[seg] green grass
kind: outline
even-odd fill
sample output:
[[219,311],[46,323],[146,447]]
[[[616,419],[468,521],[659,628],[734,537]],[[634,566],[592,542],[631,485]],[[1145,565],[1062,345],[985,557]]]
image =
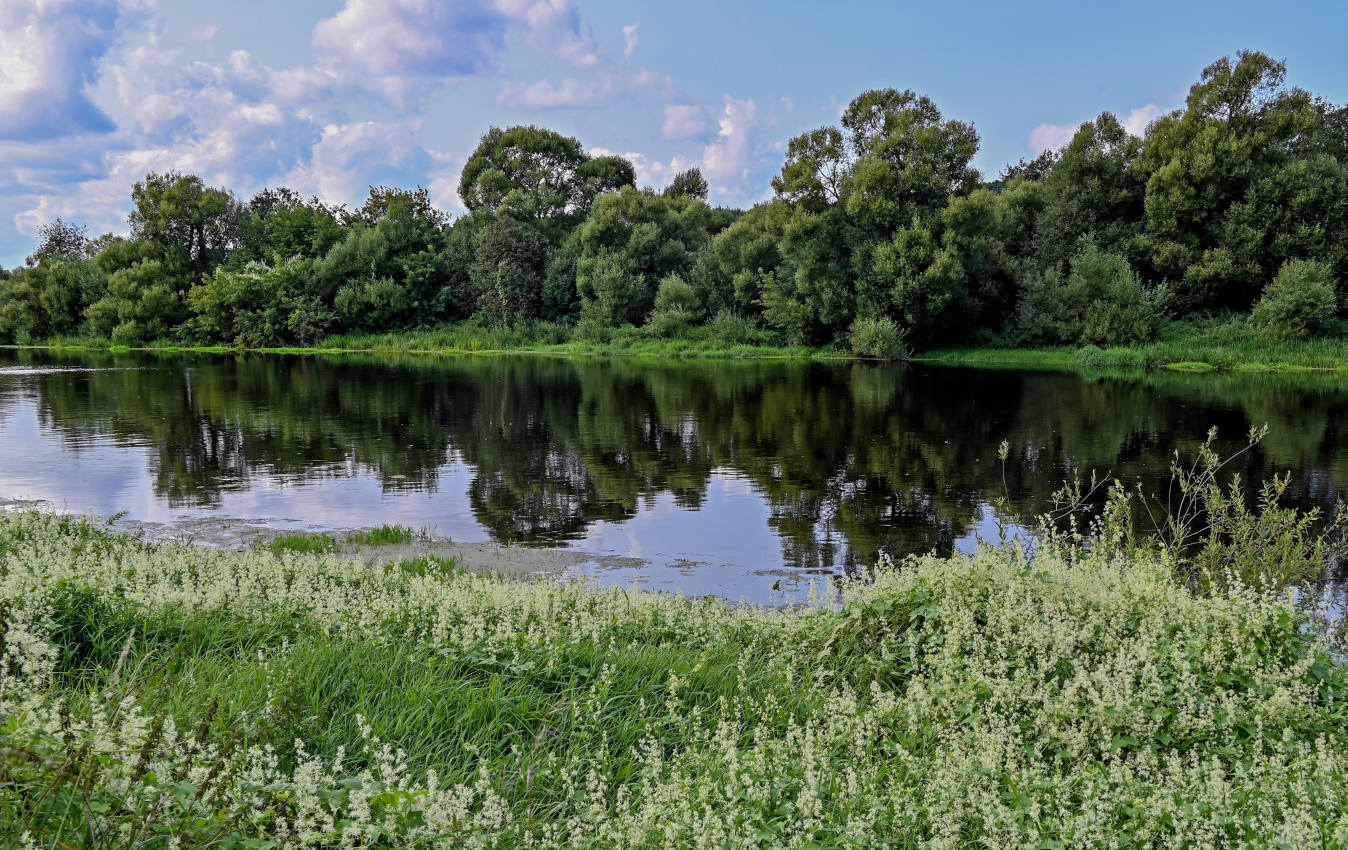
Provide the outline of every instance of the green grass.
[[1164,368],[1179,371],[1338,371],[1348,369],[1348,338],[1271,341],[1260,337],[1242,317],[1234,319],[1185,323],[1175,322],[1164,328],[1157,339],[1148,343],[1124,347],[988,348],[959,349],[924,352],[914,359],[932,363],[989,367],[1037,368],[1093,368],[1126,369]]
[[183,351],[218,353],[245,350],[279,354],[362,353],[393,354],[454,354],[543,353],[559,355],[628,355],[667,358],[714,358],[737,359],[766,358],[819,359],[852,358],[848,351],[833,346],[815,347],[784,345],[778,334],[744,324],[722,329],[711,325],[678,329],[673,336],[654,336],[646,329],[630,327],[610,330],[601,339],[577,338],[573,326],[543,323],[515,328],[486,328],[469,322],[434,329],[383,333],[351,333],[330,336],[306,347],[274,347],[251,349],[163,340],[131,346],[93,338],[61,338],[36,346],[5,346],[49,348],[68,351],[89,350],[124,352],[134,350]]
[[275,554],[286,552],[314,554],[332,553],[340,550],[340,543],[331,535],[324,533],[285,533],[277,536],[262,544],[262,548]]
[[333,555],[144,544],[77,521],[26,512],[0,520],[0,847],[147,846],[289,847],[368,846],[604,847],[1348,846],[1348,677],[1285,599],[1243,591],[1206,597],[1175,581],[1171,563],[1143,550],[1044,548],[1032,559],[1013,547],[883,566],[870,584],[845,585],[840,599],[776,609],[540,580],[520,583],[460,571],[453,562],[429,557],[387,565],[350,564]]
[[[375,528],[349,533],[344,540],[348,543],[362,545],[388,545],[409,542],[418,536],[417,532],[408,526],[386,524]],[[423,532],[422,537],[426,536]]]
[[[850,352],[838,346],[810,347],[784,345],[776,333],[745,326],[720,335],[713,326],[682,328],[671,337],[654,337],[644,328],[612,329],[603,340],[575,338],[572,326],[542,323],[518,328],[495,329],[462,323],[437,329],[376,334],[347,334],[330,336],[309,347],[263,348],[255,351],[280,354],[365,353],[392,355],[535,353],[569,356],[595,355],[634,356],[665,359],[726,358],[854,359]],[[1337,371],[1348,369],[1348,338],[1272,341],[1260,337],[1242,316],[1228,319],[1172,322],[1162,328],[1157,339],[1144,344],[1103,348],[1093,346],[1029,348],[987,346],[918,352],[914,361],[994,368],[1071,369],[1168,369],[1179,371]],[[51,341],[44,346],[58,350],[104,350],[116,352],[140,350],[224,353],[240,349],[217,345],[199,346],[163,340],[134,348],[97,339],[66,338]]]

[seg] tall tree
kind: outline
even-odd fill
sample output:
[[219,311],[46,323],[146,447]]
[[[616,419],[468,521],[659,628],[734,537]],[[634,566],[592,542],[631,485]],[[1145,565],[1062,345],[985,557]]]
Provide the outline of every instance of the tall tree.
[[510,215],[523,220],[570,225],[584,217],[596,196],[634,183],[634,171],[630,163],[618,157],[590,158],[577,139],[535,126],[517,126],[506,129],[490,128],[465,164],[459,184],[459,194],[468,210]]

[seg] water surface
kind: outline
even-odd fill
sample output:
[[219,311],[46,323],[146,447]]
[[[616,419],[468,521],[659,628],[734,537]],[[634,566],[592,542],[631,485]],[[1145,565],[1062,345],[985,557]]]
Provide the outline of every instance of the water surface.
[[[1301,507],[1332,507],[1348,478],[1348,384],[1331,375],[1113,375],[787,362],[659,362],[526,356],[382,358],[70,353],[0,350],[0,499],[40,499],[65,508],[183,527],[207,519],[249,521],[275,528],[340,529],[399,522],[459,540],[567,547],[640,560],[607,576],[685,591],[764,600],[774,582],[784,589],[869,567],[879,555],[967,549],[1014,517],[1041,514],[1064,479],[1094,470],[1163,490],[1174,450],[1190,453],[1215,425],[1225,452],[1242,445],[1250,425],[1270,424],[1270,437],[1236,467],[1255,486],[1274,472],[1291,471],[1290,499]],[[1012,446],[1005,466],[995,450],[1003,439]]]

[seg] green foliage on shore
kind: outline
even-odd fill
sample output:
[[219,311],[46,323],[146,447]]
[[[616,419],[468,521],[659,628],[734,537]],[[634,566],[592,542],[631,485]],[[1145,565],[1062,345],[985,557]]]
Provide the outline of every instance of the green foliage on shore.
[[432,207],[427,190],[375,187],[359,209],[337,208],[277,187],[243,201],[193,175],[149,174],[133,188],[128,235],[91,238],[68,221],[50,221],[24,267],[0,272],[0,344],[89,335],[132,346],[156,340],[249,348],[309,346],[328,335],[426,332],[468,320],[492,330],[551,325],[593,345],[629,338],[694,339],[735,329],[745,343],[792,347],[849,347],[856,322],[892,322],[916,350],[999,341],[1015,346],[1149,344],[1166,321],[1249,316],[1265,339],[1338,337],[1348,265],[1348,110],[1286,83],[1287,67],[1263,53],[1244,51],[1205,67],[1181,108],[1158,118],[1136,138],[1109,112],[1081,125],[1069,143],[986,179],[970,166],[980,143],[972,123],[946,116],[929,97],[885,88],[862,93],[845,108],[838,123],[790,139],[771,199],[747,211],[711,207],[707,181],[696,168],[679,175],[663,192],[636,187],[634,167],[619,156],[590,157],[580,141],[541,127],[490,128],[466,163],[459,189],[469,212],[455,220]]
[[1251,510],[1223,480],[1224,462],[1204,447],[1191,466],[1177,468],[1182,503],[1158,537],[1136,538],[1126,516],[1143,505],[1117,485],[1092,522],[1063,523],[1088,501],[1078,486],[1034,547],[984,545],[973,554],[882,562],[870,578],[810,603],[769,609],[629,590],[468,574],[436,558],[370,566],[329,555],[144,544],[75,519],[29,512],[0,517],[0,768],[0,842],[7,846],[271,846],[555,847],[1228,846],[1348,847],[1348,671],[1333,661],[1324,622],[1281,592],[1322,570],[1329,536],[1314,536],[1308,518],[1278,507],[1277,485]]

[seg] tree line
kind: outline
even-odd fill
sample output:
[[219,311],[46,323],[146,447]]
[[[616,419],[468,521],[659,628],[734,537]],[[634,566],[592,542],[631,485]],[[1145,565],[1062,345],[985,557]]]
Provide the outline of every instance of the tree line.
[[490,327],[534,328],[550,338],[677,337],[851,347],[856,353],[891,357],[908,348],[951,344],[1116,345],[1149,340],[1167,321],[1225,317],[1274,338],[1340,334],[1345,307],[1337,287],[1348,271],[1348,109],[1285,83],[1286,65],[1260,52],[1244,51],[1208,65],[1180,108],[1155,120],[1139,139],[1108,111],[1081,126],[1066,147],[1017,163],[987,181],[971,165],[980,141],[973,125],[945,117],[928,97],[893,89],[866,91],[850,103],[837,123],[791,139],[771,199],[746,211],[711,207],[701,172],[686,170],[661,192],[637,188],[632,163],[615,156],[589,156],[579,141],[535,125],[489,130],[465,165],[458,191],[468,212],[454,220],[431,204],[427,190],[374,187],[359,209],[328,205],[285,188],[265,189],[245,202],[191,174],[150,174],[133,189],[128,235],[88,238],[83,228],[58,219],[44,226],[26,265],[0,273],[0,340],[21,343],[81,335],[132,343],[164,339],[255,347],[310,344],[332,334],[404,331],[467,321]]

